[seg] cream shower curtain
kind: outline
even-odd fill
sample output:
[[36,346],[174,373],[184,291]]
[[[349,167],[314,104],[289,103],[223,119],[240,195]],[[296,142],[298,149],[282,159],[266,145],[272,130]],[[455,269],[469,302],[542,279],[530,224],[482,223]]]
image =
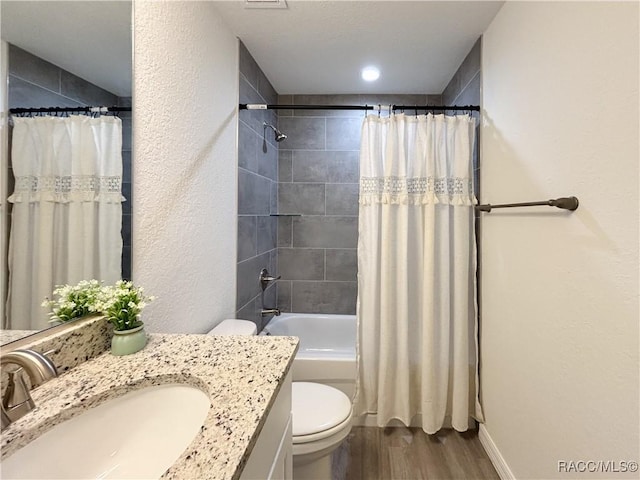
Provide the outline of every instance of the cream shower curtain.
[[474,199],[472,184],[472,156],[476,121],[468,116],[429,115],[416,117],[401,114],[383,118],[367,116],[362,126],[358,261],[358,383],[354,406],[355,415],[375,415],[377,426],[385,426],[394,418],[406,425],[420,425],[425,432],[434,433],[444,426],[451,426],[461,432],[473,426],[472,418],[481,419],[482,415],[478,400],[475,279]]
[[9,200],[13,203],[8,257],[9,277],[9,293],[7,301],[8,327],[14,329],[40,329],[49,326],[47,312],[41,305],[45,297],[50,297],[56,284],[74,284],[81,280],[96,279],[111,283],[121,278],[122,239],[121,235],[122,131],[121,119],[114,117],[97,117],[72,115],[67,117],[14,118],[11,161],[15,180],[15,189]]

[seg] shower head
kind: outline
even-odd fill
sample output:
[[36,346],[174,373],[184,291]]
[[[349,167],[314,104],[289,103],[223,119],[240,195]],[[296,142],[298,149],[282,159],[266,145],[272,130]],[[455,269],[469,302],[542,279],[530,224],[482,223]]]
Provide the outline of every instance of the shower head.
[[272,125],[267,123],[268,122],[264,122],[263,125],[263,152],[267,153],[266,152],[267,149],[266,144],[266,131],[267,127],[272,129],[274,132],[274,138],[276,142],[280,142],[286,139],[287,135],[278,130],[277,128]]

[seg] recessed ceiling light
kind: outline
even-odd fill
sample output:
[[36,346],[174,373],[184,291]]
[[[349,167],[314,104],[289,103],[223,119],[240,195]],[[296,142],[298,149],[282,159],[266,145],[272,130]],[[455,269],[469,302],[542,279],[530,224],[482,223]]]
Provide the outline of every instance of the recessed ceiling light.
[[370,82],[374,81],[378,79],[380,75],[380,71],[377,67],[373,66],[368,66],[364,68],[363,68],[361,72],[361,77],[362,75],[363,80]]
[[288,8],[286,0],[245,0],[245,8],[252,9],[270,9],[268,8],[284,9]]

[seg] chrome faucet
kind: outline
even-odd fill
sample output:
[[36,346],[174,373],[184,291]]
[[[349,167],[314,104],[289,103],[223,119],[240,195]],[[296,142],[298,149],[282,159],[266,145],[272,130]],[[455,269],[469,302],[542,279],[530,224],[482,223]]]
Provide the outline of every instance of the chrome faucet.
[[280,309],[276,308],[263,308],[261,311],[261,316],[263,317],[274,314],[274,315],[279,316],[281,313]]
[[33,400],[21,374],[23,369],[29,377],[32,389],[58,375],[56,367],[49,358],[35,351],[27,349],[23,350],[18,349],[0,356],[0,365],[15,364],[23,368],[8,373],[9,379],[5,393],[2,398],[1,425],[3,429],[35,408]]

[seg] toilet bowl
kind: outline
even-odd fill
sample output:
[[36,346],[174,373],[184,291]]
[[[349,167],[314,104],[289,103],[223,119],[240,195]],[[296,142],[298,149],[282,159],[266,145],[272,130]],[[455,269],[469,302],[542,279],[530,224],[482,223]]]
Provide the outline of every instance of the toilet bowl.
[[293,441],[293,480],[322,479],[331,480],[331,454],[342,442],[348,435],[351,429],[351,401],[344,393],[337,389],[326,385],[308,382],[292,382],[292,407],[293,417],[292,421]]
[[[350,399],[340,390],[323,384],[308,382],[292,382],[292,424],[293,446],[293,480],[331,480],[331,454],[347,436],[351,429],[352,412]],[[210,331],[208,335],[255,335],[257,331],[255,323],[246,320],[226,319]]]

